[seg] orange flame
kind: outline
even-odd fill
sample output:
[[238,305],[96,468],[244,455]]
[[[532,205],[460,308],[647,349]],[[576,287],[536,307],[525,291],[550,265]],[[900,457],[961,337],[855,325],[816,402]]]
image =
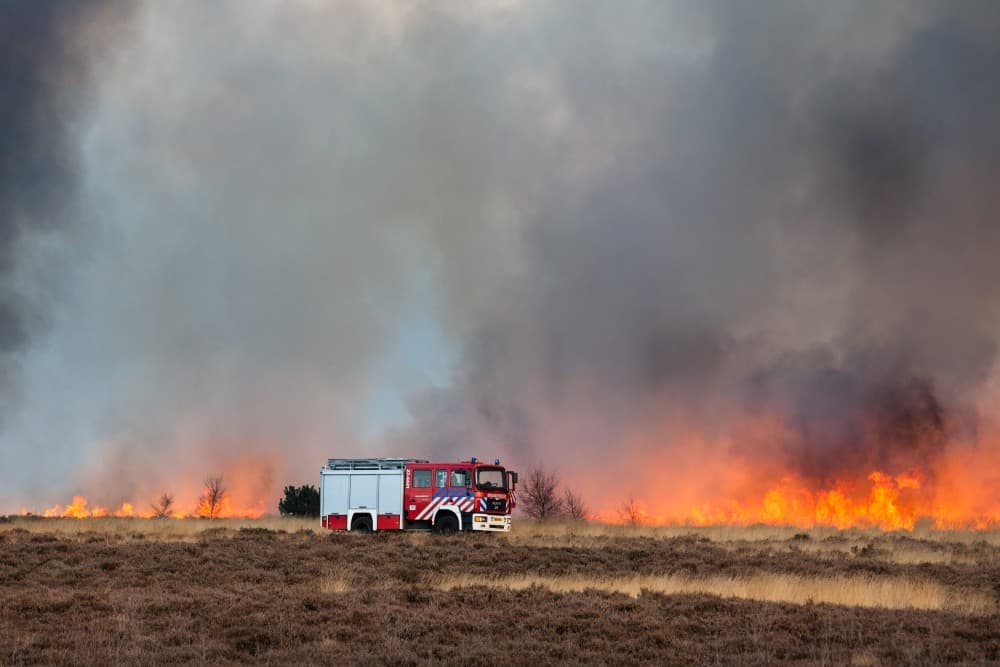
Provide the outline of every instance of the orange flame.
[[[877,527],[888,530],[913,529],[920,515],[919,508],[907,494],[908,490],[920,490],[919,475],[915,471],[894,476],[875,470],[868,477],[872,484],[866,495],[859,495],[846,485],[814,492],[792,477],[787,477],[766,492],[759,503],[735,504],[720,509],[695,508],[686,519],[686,523],[705,525],[710,523],[747,525],[756,523],[778,525],[850,527]],[[667,517],[659,517],[661,523]]]
[[[177,497],[170,493],[171,498],[182,497],[193,501],[193,505],[174,504],[168,509],[167,516],[174,518],[200,517],[205,518],[258,518],[277,508],[278,488],[275,482],[275,470],[280,468],[280,460],[269,455],[244,453],[237,460],[224,463],[218,467],[224,473],[217,476],[219,484],[215,508],[206,505],[207,480],[199,482],[187,475],[183,476],[186,482],[171,482],[167,490],[178,490]],[[120,497],[111,505],[93,503],[83,494],[74,495],[71,502],[66,505],[56,504],[38,513],[21,508],[21,515],[34,514],[45,517],[78,518],[126,517],[153,518],[160,514],[161,491],[144,500],[132,498],[120,503]]]
[[[152,512],[146,513],[136,513],[132,503],[124,502],[116,509],[112,509],[99,505],[89,506],[88,498],[80,495],[73,496],[72,503],[65,506],[55,505],[43,511],[40,516],[51,518],[55,517],[74,518],[98,518],[112,516],[117,517],[152,516]],[[27,510],[22,510],[22,515],[30,514]]]
[[[944,481],[936,492],[925,484],[926,476],[921,470],[902,471],[894,475],[877,469],[869,474],[865,484],[842,481],[829,488],[815,490],[794,476],[786,475],[759,496],[703,503],[683,508],[671,509],[671,503],[666,501],[661,509],[641,510],[648,522],[657,525],[744,525],[759,524],[807,527],[826,526],[842,529],[857,527],[872,527],[887,530],[913,530],[919,522],[938,529],[961,528],[982,530],[1000,526],[1000,503],[991,489],[985,505],[963,505],[962,496],[949,496],[950,484]],[[601,512],[600,519],[620,522],[626,521],[620,506],[618,510]]]
[[[902,448],[880,466],[860,467],[868,453],[862,442],[855,453],[859,462],[844,461],[840,472],[831,471],[824,481],[797,473],[788,456],[795,435],[785,431],[779,420],[767,417],[741,422],[738,442],[727,434],[709,438],[694,431],[676,433],[665,428],[661,433],[637,433],[617,449],[621,454],[608,459],[608,469],[598,472],[580,468],[573,470],[585,483],[575,483],[585,495],[594,495],[598,520],[631,524],[636,514],[627,510],[624,499],[631,493],[638,501],[641,523],[656,525],[784,525],[801,527],[876,528],[887,530],[912,530],[918,527],[981,530],[1000,527],[1000,435],[991,430],[972,441],[957,441],[921,457]],[[685,443],[663,448],[663,441]]]
[[[124,502],[115,509],[100,505],[91,505],[85,496],[75,495],[69,505],[54,505],[41,512],[40,516],[47,518],[74,518],[79,519],[113,517],[124,518],[153,518],[157,514],[151,509],[138,512],[132,502]],[[186,518],[190,517],[215,518],[259,518],[265,514],[262,503],[242,508],[235,508],[231,499],[227,496],[222,499],[214,515],[200,503],[193,511],[169,511],[170,518]],[[25,517],[33,513],[23,507],[20,514]]]

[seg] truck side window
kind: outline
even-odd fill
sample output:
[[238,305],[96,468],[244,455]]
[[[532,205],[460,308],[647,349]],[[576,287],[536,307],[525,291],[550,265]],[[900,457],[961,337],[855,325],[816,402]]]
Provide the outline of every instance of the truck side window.
[[448,470],[434,470],[434,489],[442,489],[448,485]]
[[431,470],[413,470],[413,488],[431,488]]
[[464,470],[454,470],[452,474],[452,486],[457,487],[463,487],[468,486],[469,480],[468,471]]

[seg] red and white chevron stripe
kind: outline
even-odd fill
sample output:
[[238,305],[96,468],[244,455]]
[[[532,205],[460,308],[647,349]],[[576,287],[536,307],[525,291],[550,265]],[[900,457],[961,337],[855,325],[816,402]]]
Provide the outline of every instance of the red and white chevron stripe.
[[457,500],[447,498],[434,499],[420,512],[416,515],[415,520],[428,520],[433,517],[435,510],[449,508],[454,508],[461,512],[471,512],[474,508],[475,502],[475,498],[468,498]]

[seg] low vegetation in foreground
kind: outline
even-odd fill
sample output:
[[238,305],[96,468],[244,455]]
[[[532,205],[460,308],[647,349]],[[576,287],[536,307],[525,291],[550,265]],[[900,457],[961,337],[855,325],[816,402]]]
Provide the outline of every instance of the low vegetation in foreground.
[[559,662],[578,664],[920,664],[1000,662],[1000,532],[883,533],[876,531],[801,530],[769,527],[655,528],[521,522],[511,535],[349,534],[318,531],[315,521],[280,518],[252,520],[15,519],[0,523],[0,664],[93,663],[198,663],[545,664]]

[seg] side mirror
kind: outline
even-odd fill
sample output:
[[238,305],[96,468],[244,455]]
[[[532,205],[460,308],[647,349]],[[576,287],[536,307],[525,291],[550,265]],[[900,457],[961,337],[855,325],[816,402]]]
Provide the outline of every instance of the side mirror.
[[512,484],[517,484],[518,482],[518,473],[513,471],[511,471],[507,474],[509,474]]

